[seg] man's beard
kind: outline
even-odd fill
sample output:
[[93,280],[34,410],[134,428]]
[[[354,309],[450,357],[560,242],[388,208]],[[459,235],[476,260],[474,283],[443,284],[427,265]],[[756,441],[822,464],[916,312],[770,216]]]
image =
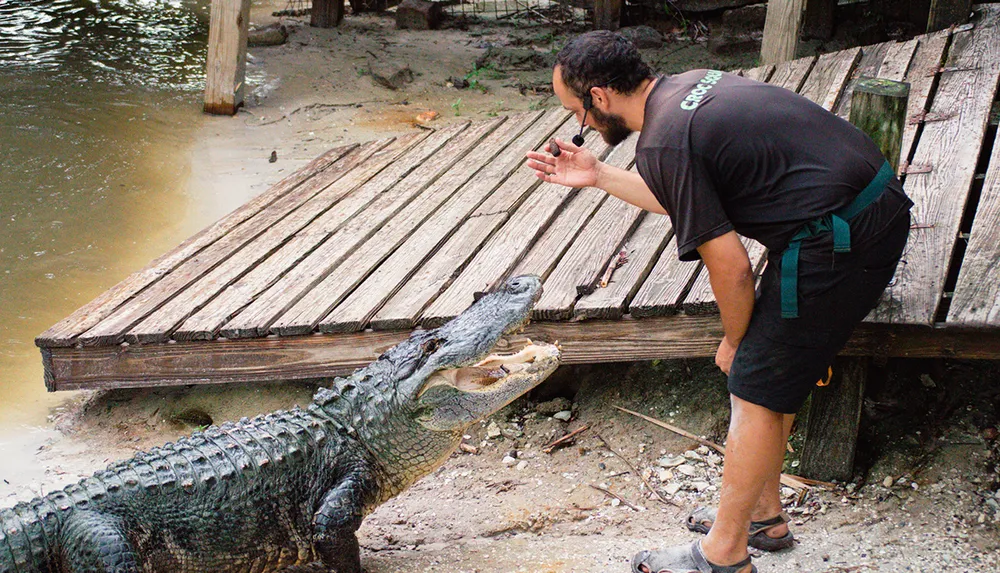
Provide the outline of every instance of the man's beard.
[[633,132],[627,126],[623,117],[616,114],[605,114],[595,107],[589,111],[594,120],[592,125],[601,135],[604,140],[611,146],[616,146],[627,138]]

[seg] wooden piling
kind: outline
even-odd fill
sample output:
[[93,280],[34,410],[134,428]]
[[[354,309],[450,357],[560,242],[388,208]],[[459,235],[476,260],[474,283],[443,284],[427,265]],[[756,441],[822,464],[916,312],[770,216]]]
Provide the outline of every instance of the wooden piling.
[[623,0],[595,0],[594,5],[594,29],[601,30],[617,30],[619,27]]
[[945,29],[952,25],[961,24],[967,22],[971,11],[971,0],[931,0],[927,24],[927,32],[929,33]]
[[894,171],[898,171],[900,159],[903,131],[906,125],[906,117],[910,87],[908,83],[884,79],[862,77],[858,81],[852,93],[850,121],[873,139],[889,162]]
[[833,376],[828,386],[814,389],[810,402],[806,431],[806,440],[803,446],[800,464],[800,476],[827,481],[832,480],[847,480],[852,477],[864,390],[870,365],[867,357],[837,358]]
[[805,0],[772,0],[768,2],[761,53],[761,65],[776,64],[794,59],[800,31],[805,4]]
[[204,111],[211,114],[224,115],[234,115],[244,100],[244,86],[247,51],[247,41],[251,0],[212,0],[206,71],[206,81]]
[[344,0],[313,0],[312,3],[310,25],[314,27],[329,28],[339,26],[344,16],[345,7]]

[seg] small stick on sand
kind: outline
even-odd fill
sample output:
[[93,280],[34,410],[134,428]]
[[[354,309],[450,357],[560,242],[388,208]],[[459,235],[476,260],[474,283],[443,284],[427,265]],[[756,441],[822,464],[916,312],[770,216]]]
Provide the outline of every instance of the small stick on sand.
[[549,454],[558,446],[562,445],[588,429],[589,429],[589,425],[585,425],[559,438],[541,449],[543,452]]
[[[708,440],[706,440],[682,429],[662,421],[618,406],[613,406],[617,409],[632,415],[643,419],[653,424],[690,439],[715,450],[719,453],[724,456],[726,451],[724,447]],[[836,489],[835,484],[788,475],[783,473],[780,479],[781,483],[786,486],[798,490],[808,489],[811,486],[821,486]]]
[[623,504],[635,511],[641,511],[636,506],[630,503],[618,495],[608,490],[592,484],[587,484],[592,488],[603,493],[607,496],[617,499]]
[[594,434],[602,443],[606,449],[625,463],[629,468],[643,483],[649,491],[656,495],[658,499],[664,503],[677,507],[681,506],[677,503],[667,499],[655,489],[651,485],[648,481],[626,458],[610,447],[610,446],[604,438],[598,434]]

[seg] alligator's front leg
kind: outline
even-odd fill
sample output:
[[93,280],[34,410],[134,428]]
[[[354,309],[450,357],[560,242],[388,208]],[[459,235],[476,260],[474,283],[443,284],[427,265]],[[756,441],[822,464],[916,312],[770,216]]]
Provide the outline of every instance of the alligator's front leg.
[[118,517],[87,510],[78,510],[73,512],[63,525],[60,538],[63,562],[68,573],[138,573],[139,569],[133,548],[125,536],[122,522]]
[[370,496],[376,484],[366,471],[362,470],[346,476],[338,486],[328,492],[313,518],[314,542],[317,552],[325,567],[337,573],[362,573],[359,545],[355,533],[361,524],[366,496]]

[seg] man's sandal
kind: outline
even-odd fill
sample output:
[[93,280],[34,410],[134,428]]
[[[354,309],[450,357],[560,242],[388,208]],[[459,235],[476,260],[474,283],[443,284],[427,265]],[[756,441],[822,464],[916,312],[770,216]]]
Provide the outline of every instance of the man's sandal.
[[[746,566],[752,564],[750,556],[736,564],[727,566],[713,564],[707,560],[703,552],[699,540],[690,545],[676,546],[661,550],[654,551],[644,550],[636,554],[632,561],[632,573],[740,573]],[[757,573],[757,568],[751,565],[750,573]]]
[[[748,545],[757,549],[770,552],[777,551],[793,547],[795,543],[794,536],[790,531],[781,537],[775,538],[768,536],[766,532],[778,526],[789,522],[790,518],[784,511],[777,516],[767,520],[751,522],[749,533]],[[716,518],[718,511],[714,508],[698,508],[687,517],[685,524],[689,530],[700,533],[707,534]]]

